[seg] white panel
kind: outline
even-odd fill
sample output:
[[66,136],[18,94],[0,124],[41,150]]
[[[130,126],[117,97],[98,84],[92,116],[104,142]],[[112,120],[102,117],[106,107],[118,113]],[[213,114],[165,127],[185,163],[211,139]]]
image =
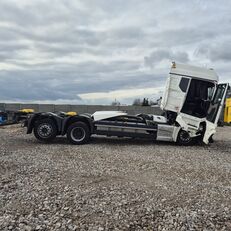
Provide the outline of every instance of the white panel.
[[186,96],[186,92],[182,92],[182,91],[179,86],[180,82],[182,77],[178,75],[170,75],[168,87],[168,89],[166,88],[167,93],[165,94],[164,101],[163,109],[166,110],[177,112],[179,112],[180,111],[182,107]]
[[171,69],[171,73],[173,73],[179,75],[183,75],[190,76],[196,78],[207,80],[214,82],[218,82],[219,79],[217,74],[216,73],[213,69],[210,69],[202,67],[197,67],[189,65],[176,63],[175,64]]
[[173,141],[173,138],[174,126],[168,125],[163,125],[159,124],[158,127],[157,136],[157,140],[164,141]]
[[119,111],[98,111],[93,114],[92,115],[94,119],[94,121],[102,120],[105,119],[114,117],[118,116],[122,116],[127,115],[127,113]]

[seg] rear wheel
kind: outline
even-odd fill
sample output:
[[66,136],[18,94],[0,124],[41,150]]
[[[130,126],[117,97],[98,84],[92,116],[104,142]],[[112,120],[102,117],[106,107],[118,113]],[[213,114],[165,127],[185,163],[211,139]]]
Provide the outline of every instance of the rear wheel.
[[49,142],[53,140],[56,136],[58,131],[55,123],[52,119],[46,118],[47,119],[43,119],[36,121],[34,128],[34,134],[37,139],[45,142]]
[[87,124],[83,122],[75,122],[68,127],[67,132],[67,138],[72,144],[81,145],[79,144],[84,144],[88,142],[89,142],[90,136],[90,132],[89,128]]
[[177,142],[181,145],[187,145],[185,146],[190,145],[192,144],[192,139],[187,131],[183,130],[180,130],[178,134]]

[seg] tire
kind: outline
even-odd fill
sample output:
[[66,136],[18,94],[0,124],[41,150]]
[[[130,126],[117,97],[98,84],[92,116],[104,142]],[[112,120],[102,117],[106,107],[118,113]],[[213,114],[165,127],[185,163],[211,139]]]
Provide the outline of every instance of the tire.
[[46,118],[47,119],[42,119],[35,122],[34,131],[34,136],[39,140],[45,142],[50,142],[55,139],[55,138],[57,135],[57,127],[55,123],[52,119]]
[[178,134],[177,143],[181,145],[188,146],[192,144],[193,140],[190,136],[188,132],[184,130],[180,130]]
[[79,145],[84,144],[89,142],[90,138],[90,132],[89,128],[87,124],[83,122],[75,122],[68,127],[67,132],[67,138],[71,144]]

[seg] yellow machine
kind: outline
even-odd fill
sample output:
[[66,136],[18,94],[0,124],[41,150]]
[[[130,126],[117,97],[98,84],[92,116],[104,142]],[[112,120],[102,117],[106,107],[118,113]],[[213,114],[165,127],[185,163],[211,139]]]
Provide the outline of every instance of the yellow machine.
[[224,122],[229,123],[231,123],[231,98],[227,98],[226,101],[225,105],[224,118]]

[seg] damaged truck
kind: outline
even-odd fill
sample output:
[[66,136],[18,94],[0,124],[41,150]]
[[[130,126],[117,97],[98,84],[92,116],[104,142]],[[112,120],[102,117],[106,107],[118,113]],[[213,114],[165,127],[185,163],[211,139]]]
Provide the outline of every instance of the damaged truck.
[[125,112],[121,111],[98,111],[92,114],[62,113],[64,112],[54,113],[50,112],[36,113],[30,116],[26,124],[28,134],[33,132],[36,138],[41,141],[48,142],[52,141],[57,136],[66,136],[70,143],[78,145],[88,143],[92,135],[140,138],[162,141],[176,142],[182,145],[188,145],[198,141],[202,142],[206,144],[212,142],[212,138],[216,131],[217,124],[224,104],[226,93],[229,87],[226,83],[222,84],[218,84],[218,76],[214,70],[186,65],[173,62],[170,72],[168,76],[160,107],[164,112],[163,116],[147,114],[129,115]]

